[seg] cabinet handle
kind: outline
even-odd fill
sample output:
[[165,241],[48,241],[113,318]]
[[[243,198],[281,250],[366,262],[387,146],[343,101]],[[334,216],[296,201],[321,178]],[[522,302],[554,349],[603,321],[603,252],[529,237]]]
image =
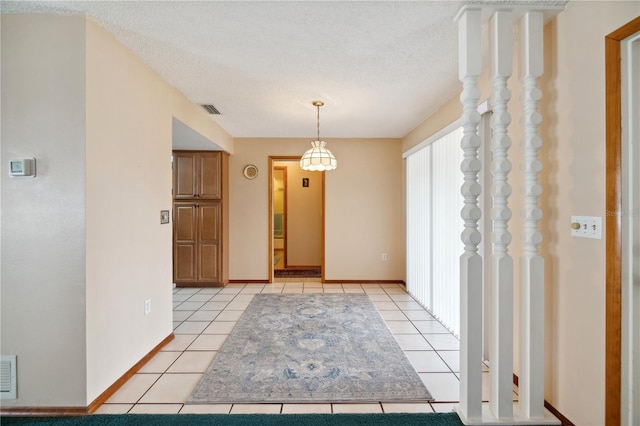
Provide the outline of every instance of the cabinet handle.
[[195,207],[198,208],[199,206],[199,204],[195,204]]

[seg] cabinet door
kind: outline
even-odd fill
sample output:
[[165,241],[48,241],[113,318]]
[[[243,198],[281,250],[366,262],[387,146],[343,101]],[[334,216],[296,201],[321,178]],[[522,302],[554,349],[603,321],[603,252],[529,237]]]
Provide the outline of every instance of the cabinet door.
[[198,266],[197,270],[198,274],[198,281],[215,282],[219,282],[221,277],[220,270],[220,241],[221,207],[219,202],[208,202],[204,203],[199,203],[198,218]]
[[201,199],[220,199],[221,195],[221,183],[220,179],[221,165],[220,152],[207,152],[198,154],[198,167],[199,171],[198,182],[198,189],[197,196]]
[[174,245],[173,262],[174,282],[197,282],[197,276],[196,269],[197,267],[197,228],[198,224],[197,215],[198,211],[195,203],[185,203],[174,203]]
[[178,199],[194,198],[198,193],[197,185],[198,183],[198,175],[197,166],[198,168],[197,154],[193,153],[181,153],[174,153],[173,162],[173,198]]

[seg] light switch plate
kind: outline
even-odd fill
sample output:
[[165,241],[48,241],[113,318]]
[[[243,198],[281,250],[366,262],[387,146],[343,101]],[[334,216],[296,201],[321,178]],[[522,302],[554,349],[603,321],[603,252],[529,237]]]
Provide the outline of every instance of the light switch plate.
[[[602,239],[602,217],[576,216],[572,216],[571,219],[572,228],[571,229],[571,235],[576,237],[598,239]],[[579,224],[579,228],[574,230],[573,224]]]
[[161,210],[160,213],[160,223],[163,224],[168,224],[170,220],[170,215],[169,210]]

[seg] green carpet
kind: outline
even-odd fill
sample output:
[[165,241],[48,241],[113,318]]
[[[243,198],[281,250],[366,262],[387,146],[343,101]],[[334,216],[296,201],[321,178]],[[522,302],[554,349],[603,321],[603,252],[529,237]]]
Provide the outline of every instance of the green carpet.
[[341,426],[360,426],[379,425],[383,426],[414,425],[439,426],[458,426],[463,424],[455,413],[391,413],[387,414],[286,414],[276,415],[238,414],[214,414],[210,415],[196,414],[153,415],[139,414],[109,415],[92,415],[81,417],[52,418],[16,417],[0,417],[0,423],[4,426],[37,426],[43,425],[66,426],[86,425],[101,426],[132,426],[136,425],[183,426],[217,425],[234,426]]

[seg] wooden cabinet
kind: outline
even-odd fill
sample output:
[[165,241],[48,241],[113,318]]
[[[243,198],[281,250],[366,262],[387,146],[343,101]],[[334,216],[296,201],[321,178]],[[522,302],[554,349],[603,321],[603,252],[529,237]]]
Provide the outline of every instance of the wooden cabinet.
[[174,282],[179,286],[223,286],[228,283],[228,249],[228,210],[227,193],[225,185],[227,178],[228,155],[221,152],[204,152],[174,151],[173,227],[173,268]]
[[174,170],[173,187],[173,195],[174,199],[221,199],[221,152],[187,152],[174,152],[173,166]]
[[184,283],[206,282],[215,283],[221,280],[220,270],[221,258],[220,242],[221,232],[221,206],[219,201],[203,202],[174,202],[174,222],[175,226],[174,241],[174,272],[175,280]]

